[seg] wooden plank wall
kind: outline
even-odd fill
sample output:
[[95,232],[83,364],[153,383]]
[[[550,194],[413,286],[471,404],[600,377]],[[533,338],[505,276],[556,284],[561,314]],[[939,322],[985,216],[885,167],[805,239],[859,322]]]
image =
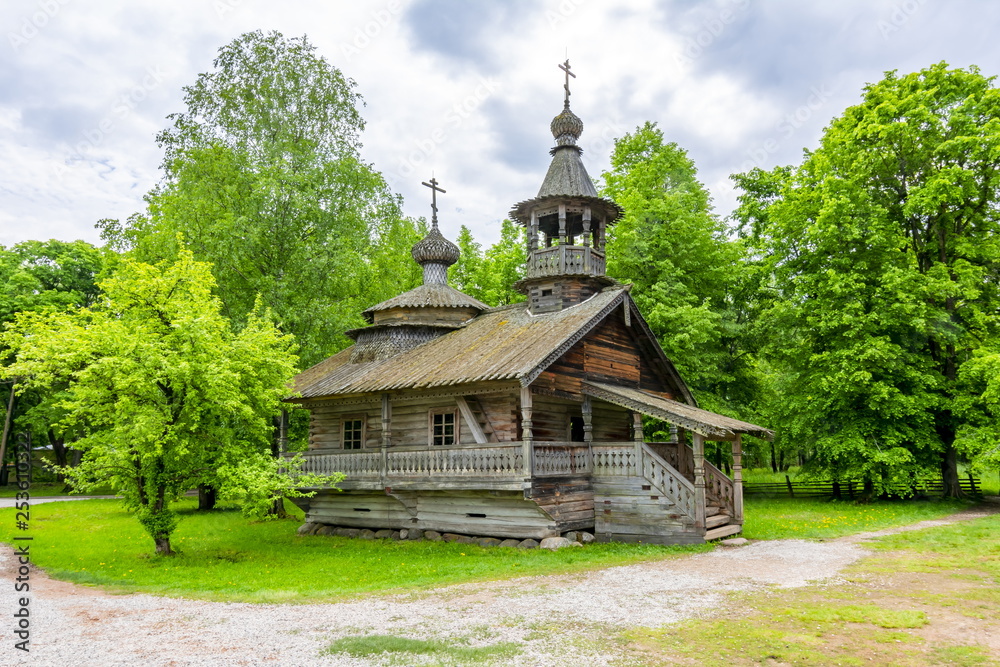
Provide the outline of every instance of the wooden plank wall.
[[592,399],[593,442],[622,442],[632,440],[631,426],[632,422],[631,410],[596,399]]
[[550,516],[555,520],[561,532],[576,530],[592,531],[595,524],[593,487],[589,476],[573,479],[536,479],[532,481],[531,499]]
[[593,482],[595,507],[594,536],[600,541],[640,542],[662,544],[700,543],[704,541],[703,536],[695,530],[693,524],[679,513],[675,504],[667,498],[658,495],[642,477],[596,477]]
[[[382,435],[381,404],[377,398],[369,402],[339,406],[319,406],[311,408],[309,445],[311,450],[330,449],[341,450],[341,420],[346,416],[365,415],[367,419],[366,426],[366,447],[380,448]],[[428,411],[434,408],[458,409],[455,399],[450,397],[437,397],[424,399],[408,399],[392,401],[392,444],[398,446],[428,446]],[[489,417],[491,425],[495,428],[498,441],[511,442],[517,440],[517,396],[512,394],[489,394],[476,397],[472,404],[475,409],[478,403]],[[459,413],[459,443],[464,444],[475,444],[475,438]]]
[[348,415],[365,415],[367,419],[366,434],[366,447],[379,447],[381,443],[381,405],[377,399],[363,404],[355,404],[347,406],[320,406],[310,408],[310,425],[309,450],[330,449],[342,449],[341,419]]
[[639,334],[636,328],[626,326],[620,308],[610,315],[540,375],[533,384],[538,387],[581,396],[581,381],[585,379],[628,385],[672,397],[666,383],[647,354],[640,353]]
[[418,494],[399,494],[415,513],[408,511],[402,500],[377,492],[348,492],[325,491],[310,500],[307,521],[332,525],[376,529],[387,528],[391,529],[414,528],[458,533],[464,535],[539,539],[560,534],[560,525],[534,502],[524,499],[522,492],[457,491],[451,492],[422,492]]

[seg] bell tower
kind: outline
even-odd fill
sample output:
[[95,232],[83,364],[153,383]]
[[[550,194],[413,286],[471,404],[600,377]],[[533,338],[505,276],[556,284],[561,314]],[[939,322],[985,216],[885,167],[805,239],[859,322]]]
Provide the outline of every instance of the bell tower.
[[558,66],[565,72],[564,109],[551,121],[550,128],[556,144],[550,151],[552,161],[536,197],[518,204],[510,211],[510,217],[527,228],[527,258],[526,277],[516,284],[515,288],[527,295],[531,313],[555,312],[581,302],[616,281],[606,276],[605,243],[607,227],[622,217],[622,209],[613,201],[600,197],[582,162],[582,149],[576,144],[583,131],[583,121],[570,110],[569,77],[573,77],[568,60]]

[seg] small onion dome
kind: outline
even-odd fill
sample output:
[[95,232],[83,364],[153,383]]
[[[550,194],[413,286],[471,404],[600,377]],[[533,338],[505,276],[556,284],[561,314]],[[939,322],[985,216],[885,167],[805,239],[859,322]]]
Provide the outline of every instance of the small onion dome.
[[417,263],[422,265],[432,263],[449,266],[457,262],[460,256],[460,249],[454,244],[443,236],[435,224],[426,237],[413,246],[411,252],[412,256]]
[[551,122],[550,129],[558,146],[569,145],[575,145],[577,140],[582,133],[584,126],[582,120],[571,111],[567,105]]

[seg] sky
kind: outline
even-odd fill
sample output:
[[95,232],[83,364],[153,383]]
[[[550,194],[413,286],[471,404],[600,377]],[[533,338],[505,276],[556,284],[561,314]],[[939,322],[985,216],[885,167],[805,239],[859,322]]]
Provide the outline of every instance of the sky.
[[563,75],[557,65],[568,57],[577,76],[571,83],[573,111],[584,120],[583,160],[595,181],[606,170],[614,139],[651,120],[691,156],[720,216],[726,217],[737,204],[729,174],[801,161],[802,150],[816,147],[826,124],[860,101],[864,86],[881,80],[885,71],[912,72],[944,60],[954,67],[979,66],[985,75],[1000,74],[1000,3],[969,0],[505,0],[338,0],[316,1],[194,0],[152,1],[4,0],[0,7],[0,246],[30,239],[101,241],[93,223],[104,218],[124,219],[144,208],[143,197],[161,178],[157,132],[170,126],[169,114],[184,111],[182,88],[210,69],[217,50],[243,32],[276,30],[289,37],[307,35],[323,57],[354,81],[365,102],[364,159],[382,172],[410,216],[430,216],[430,193],[419,184],[433,175],[447,192],[438,198],[442,231],[453,240],[463,224],[485,245],[499,238],[500,223],[514,204],[535,195],[546,171],[553,140],[547,126],[562,107]]

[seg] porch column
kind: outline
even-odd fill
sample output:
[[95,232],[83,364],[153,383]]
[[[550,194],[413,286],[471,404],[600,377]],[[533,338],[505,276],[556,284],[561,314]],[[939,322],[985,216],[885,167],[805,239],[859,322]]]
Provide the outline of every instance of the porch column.
[[529,251],[537,250],[538,246],[538,219],[536,211],[532,211],[531,215],[528,239],[529,243]]
[[642,459],[642,453],[644,438],[642,423],[642,414],[638,412],[632,412],[633,420],[633,438],[635,445],[636,465],[641,475]]
[[585,395],[583,398],[582,408],[583,428],[584,435],[583,436],[584,442],[587,449],[588,471],[593,472],[593,454],[592,443],[593,439],[592,412],[592,404],[590,395]]
[[737,434],[732,446],[733,462],[732,470],[733,474],[734,498],[734,513],[733,522],[742,525],[744,520],[743,505],[742,470],[741,460],[742,456],[741,434]]
[[380,475],[382,486],[385,486],[388,474],[387,450],[391,443],[391,405],[390,396],[387,392],[381,395],[381,415],[382,433],[380,453],[381,452]]
[[526,480],[530,481],[533,475],[533,464],[532,397],[530,387],[522,387],[520,391],[520,402],[522,421],[522,433],[524,473]]
[[565,204],[560,204],[558,211],[559,233],[559,244],[564,246],[567,242],[567,213]]
[[706,499],[704,465],[704,446],[705,440],[703,435],[696,432],[692,432],[693,446],[693,451],[695,499],[695,528],[699,531],[705,531],[706,511]]

